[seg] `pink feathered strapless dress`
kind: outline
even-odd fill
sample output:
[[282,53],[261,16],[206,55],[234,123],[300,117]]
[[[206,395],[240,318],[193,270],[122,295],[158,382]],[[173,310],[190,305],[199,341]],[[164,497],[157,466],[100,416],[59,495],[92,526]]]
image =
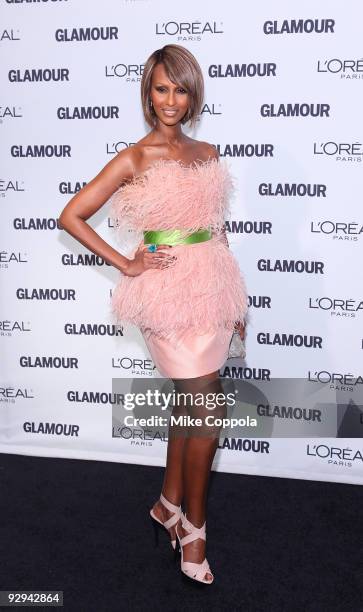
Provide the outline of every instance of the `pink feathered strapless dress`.
[[139,245],[143,243],[143,232],[147,230],[160,230],[181,229],[191,232],[210,227],[213,233],[212,238],[204,242],[174,246],[167,251],[177,257],[176,264],[164,269],[148,269],[139,276],[131,277],[122,274],[112,294],[111,310],[119,324],[132,323],[140,329],[155,366],[161,375],[170,378],[193,378],[219,370],[226,360],[235,321],[245,322],[248,306],[246,286],[235,257],[223,240],[221,234],[229,208],[230,195],[234,189],[234,182],[225,161],[211,158],[188,166],[178,161],[161,159],[151,164],[147,170],[119,188],[112,197],[110,212],[118,239],[125,255],[132,259]]

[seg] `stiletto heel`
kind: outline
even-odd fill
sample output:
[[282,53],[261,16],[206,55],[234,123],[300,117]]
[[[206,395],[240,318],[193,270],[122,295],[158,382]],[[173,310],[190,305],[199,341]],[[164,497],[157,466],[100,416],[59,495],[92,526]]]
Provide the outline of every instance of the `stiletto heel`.
[[151,521],[154,532],[154,540],[155,548],[158,547],[159,543],[159,528],[158,523],[155,522],[151,516],[150,517]]
[[174,549],[174,561],[175,563],[179,561],[180,555],[180,549],[178,539],[176,542],[176,545]]
[[[202,563],[196,563],[184,561],[183,556],[183,546],[198,539],[202,539],[206,540],[206,521],[201,528],[197,528],[189,521],[183,513],[181,513],[181,523],[184,530],[188,532],[186,536],[182,537],[179,536],[178,530],[176,530],[177,537],[180,545],[181,555],[181,570],[186,577],[203,584],[212,584],[214,577],[210,569],[207,559],[205,558]],[[204,576],[208,573],[212,576],[212,580],[205,580]]]
[[[168,510],[174,514],[163,523],[155,514],[153,509],[150,510],[150,515],[154,522],[154,529],[157,530],[159,525],[164,527],[167,530],[176,525],[180,519],[181,511],[181,507],[175,505],[170,502],[161,494],[160,497],[160,501],[164,507]],[[176,539],[171,540],[171,544],[174,550],[176,550]],[[158,534],[154,537],[158,539]]]

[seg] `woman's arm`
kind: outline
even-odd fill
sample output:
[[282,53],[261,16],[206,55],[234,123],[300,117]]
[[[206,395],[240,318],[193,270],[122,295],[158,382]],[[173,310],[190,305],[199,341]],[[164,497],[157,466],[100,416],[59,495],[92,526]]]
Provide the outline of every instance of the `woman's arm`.
[[[226,234],[226,230],[225,226],[217,233],[212,230],[212,235],[217,236],[229,249],[229,244],[228,239]],[[239,333],[242,340],[245,338],[245,324],[239,321],[235,323],[234,329]],[[213,158],[219,159],[219,154],[217,149],[213,145],[209,145],[209,153],[210,157],[215,157]]]
[[86,221],[102,207],[125,180],[132,178],[135,166],[134,156],[126,149],[113,158],[93,179],[70,200],[62,211],[59,220],[60,226],[87,248],[121,271],[125,273],[130,260],[122,255],[104,240],[97,233]]
[[[205,152],[209,157],[215,159],[219,159],[219,153],[215,146],[210,144],[211,143],[204,142]],[[222,243],[229,247],[229,243],[227,238],[225,226],[224,226],[219,233],[212,230],[212,236],[216,236],[220,239]]]

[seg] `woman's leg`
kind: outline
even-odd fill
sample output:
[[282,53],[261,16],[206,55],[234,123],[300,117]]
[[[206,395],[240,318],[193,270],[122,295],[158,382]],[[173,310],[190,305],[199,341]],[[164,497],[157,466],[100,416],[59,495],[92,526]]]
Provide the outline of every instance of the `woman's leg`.
[[[193,401],[187,401],[187,409],[190,417],[200,419],[203,424],[189,427],[183,450],[183,494],[186,518],[196,527],[202,527],[206,519],[206,505],[209,477],[212,464],[218,444],[220,428],[207,425],[204,421],[206,415],[221,418],[226,416],[226,405],[222,386],[219,379],[218,371],[199,378],[179,380],[179,386],[184,393],[190,393]],[[183,560],[201,564],[205,557],[205,541],[199,538],[183,547]],[[178,532],[181,536],[188,535],[179,524]],[[205,579],[210,581],[213,577],[206,573]],[[204,398],[203,402],[196,401]]]
[[[182,426],[173,426],[169,425],[167,453],[167,457],[162,489],[162,493],[167,500],[178,506],[180,505],[183,497],[183,453],[186,440],[186,429]],[[154,505],[153,509],[157,517],[164,522],[172,516],[172,513],[158,500]],[[180,405],[174,405],[172,413],[173,417],[184,416],[188,415],[184,401]],[[172,540],[176,538],[175,527],[170,527],[169,532]],[[180,389],[177,378],[174,382],[176,394]]]
[[[200,419],[203,424],[193,427],[175,426],[169,426],[167,459],[162,490],[163,495],[173,504],[180,505],[183,498],[186,515],[189,521],[197,527],[201,527],[204,523],[206,516],[206,503],[210,470],[218,444],[220,427],[214,427],[208,426],[203,423],[205,417],[209,415],[223,418],[226,413],[225,401],[221,401],[212,410],[206,407],[207,401],[223,393],[218,371],[207,375],[191,379],[174,379],[174,383],[176,392],[180,401],[173,408],[173,416],[187,416]],[[205,557],[205,541],[198,539],[184,547],[184,560],[201,564]],[[154,506],[154,513],[164,522],[173,515],[158,500]],[[171,538],[175,539],[175,527],[169,529]],[[185,535],[184,530],[180,529],[180,536]],[[201,402],[196,399],[206,398]]]

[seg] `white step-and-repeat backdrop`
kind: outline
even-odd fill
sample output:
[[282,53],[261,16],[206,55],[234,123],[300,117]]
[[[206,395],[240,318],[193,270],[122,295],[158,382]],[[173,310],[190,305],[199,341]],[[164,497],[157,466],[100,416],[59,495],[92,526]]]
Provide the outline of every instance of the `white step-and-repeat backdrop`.
[[[363,64],[361,42],[362,7],[359,2],[348,3],[349,10],[338,1],[293,3],[285,1],[247,3],[205,1],[109,0],[105,3],[70,0],[1,0],[0,132],[1,275],[1,308],[0,451],[7,453],[164,465],[166,442],[154,430],[112,427],[113,379],[158,377],[139,331],[131,326],[117,327],[110,314],[110,296],[120,273],[59,229],[56,221],[66,203],[119,151],[142,138],[146,132],[140,105],[140,82],[144,63],[152,51],[170,42],[184,45],[194,53],[203,68],[206,90],[205,106],[192,137],[213,143],[229,165],[238,185],[227,226],[229,242],[247,282],[250,303],[246,361],[228,360],[220,370],[221,378],[248,382],[250,387],[261,381],[283,378],[303,383],[307,396],[328,388],[334,397],[329,414],[329,435],[321,436],[315,427],[327,413],[317,405],[315,412],[301,405],[256,404],[255,409],[270,435],[221,439],[214,466],[219,471],[356,483],[363,483],[362,356],[362,141]],[[108,203],[88,222],[107,240],[116,245]],[[285,423],[304,426],[310,437],[278,435]]]

